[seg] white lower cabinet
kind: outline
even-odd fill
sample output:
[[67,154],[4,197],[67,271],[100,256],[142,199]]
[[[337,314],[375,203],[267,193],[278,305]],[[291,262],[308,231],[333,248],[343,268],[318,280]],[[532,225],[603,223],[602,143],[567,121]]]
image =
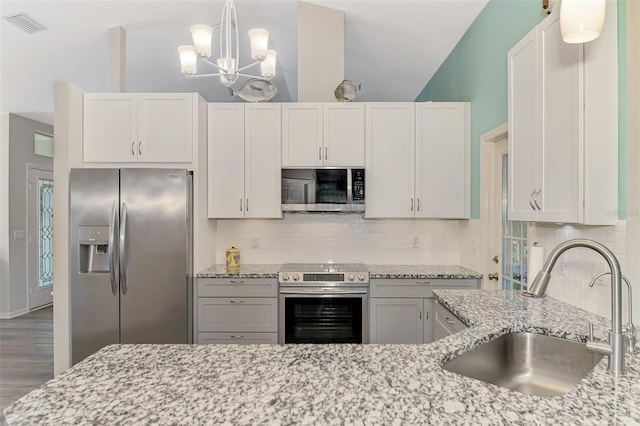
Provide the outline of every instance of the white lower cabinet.
[[277,343],[277,314],[278,310],[277,283],[275,279],[216,279],[200,278],[198,282],[196,298],[195,326],[196,332],[196,343],[237,343],[241,344],[258,343]]
[[370,283],[370,300],[369,304],[370,332],[370,343],[399,344],[422,343],[429,343],[436,338],[433,334],[434,326],[434,296],[432,290],[440,288],[463,289],[474,289],[480,287],[480,279],[372,279]]
[[434,341],[458,332],[468,328],[464,323],[445,307],[438,302],[434,302],[433,336]]

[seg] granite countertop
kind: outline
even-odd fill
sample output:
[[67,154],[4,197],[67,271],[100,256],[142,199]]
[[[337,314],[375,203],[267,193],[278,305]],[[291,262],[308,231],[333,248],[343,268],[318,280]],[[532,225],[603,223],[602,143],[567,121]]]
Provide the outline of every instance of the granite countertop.
[[370,279],[479,279],[483,277],[481,274],[461,266],[457,265],[366,265],[370,273]]
[[227,269],[226,265],[223,264],[219,265],[215,265],[197,273],[196,277],[199,278],[278,278],[278,272],[282,266],[281,264],[241,264],[239,270],[231,272]]
[[602,339],[608,326],[608,320],[550,298],[528,299],[515,292],[472,290],[435,290],[436,297],[472,328],[428,344],[410,345],[114,345],[106,347],[9,406],[5,411],[9,425],[58,424],[185,424],[412,424],[640,424],[640,355],[627,353],[627,375],[618,378],[606,372],[606,356],[589,375],[564,396],[549,398],[525,395],[445,371],[439,366],[456,355],[507,331],[527,330],[581,340],[588,321],[595,322],[595,335]]
[[[476,272],[458,265],[375,265],[367,264],[371,279],[469,279],[467,278],[476,279],[482,278],[482,274]],[[198,273],[197,278],[277,278],[279,269],[283,266],[280,264],[242,264],[238,272],[229,272],[225,265],[215,265]]]

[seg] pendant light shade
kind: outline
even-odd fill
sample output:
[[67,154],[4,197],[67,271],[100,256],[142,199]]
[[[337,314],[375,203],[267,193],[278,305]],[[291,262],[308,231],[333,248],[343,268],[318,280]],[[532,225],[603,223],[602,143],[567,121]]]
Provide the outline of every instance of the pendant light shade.
[[197,73],[197,58],[195,52],[194,47],[190,45],[179,45],[178,48],[179,55],[181,67],[181,71],[185,74],[189,75]]
[[599,37],[602,32],[604,22],[606,5],[606,0],[562,0],[560,14],[560,22],[562,38],[567,43],[573,44],[589,42]]
[[260,28],[256,28],[248,31],[249,36],[250,40],[251,52],[251,57],[255,60],[261,61],[267,56],[268,42],[269,33],[267,30]]
[[203,57],[207,58],[211,57],[212,26],[205,25],[200,24],[191,26],[191,31],[193,42],[194,48],[197,55]]
[[274,50],[268,50],[266,55],[266,59],[261,63],[261,73],[262,77],[267,78],[271,78],[275,76],[276,72],[276,62],[277,52]]

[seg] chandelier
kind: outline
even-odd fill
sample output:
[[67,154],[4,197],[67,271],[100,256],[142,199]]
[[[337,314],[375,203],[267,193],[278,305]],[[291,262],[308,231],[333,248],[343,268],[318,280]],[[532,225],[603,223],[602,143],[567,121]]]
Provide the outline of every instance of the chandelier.
[[[206,25],[192,25],[191,30],[193,45],[184,45],[178,46],[182,74],[189,76],[220,76],[221,83],[230,88],[239,76],[253,78],[260,78],[269,80],[276,75],[276,50],[268,50],[268,39],[269,33],[266,29],[255,28],[248,31],[251,49],[251,56],[254,62],[244,66],[239,67],[239,43],[237,18],[234,0],[225,0],[220,26],[220,57],[214,61],[210,60],[212,53],[212,39],[213,27]],[[214,67],[215,72],[205,73],[197,73],[198,62],[203,62]],[[250,68],[260,64],[260,76],[244,73]]]

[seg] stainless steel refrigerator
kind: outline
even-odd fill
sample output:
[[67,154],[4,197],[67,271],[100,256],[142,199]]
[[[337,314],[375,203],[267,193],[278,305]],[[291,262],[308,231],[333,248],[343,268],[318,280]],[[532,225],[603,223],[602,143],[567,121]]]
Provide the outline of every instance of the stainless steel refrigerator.
[[192,174],[186,169],[72,169],[70,173],[70,237],[71,345],[72,365],[108,344],[119,343],[187,343],[191,341],[190,309],[192,272],[191,248],[192,232]]

